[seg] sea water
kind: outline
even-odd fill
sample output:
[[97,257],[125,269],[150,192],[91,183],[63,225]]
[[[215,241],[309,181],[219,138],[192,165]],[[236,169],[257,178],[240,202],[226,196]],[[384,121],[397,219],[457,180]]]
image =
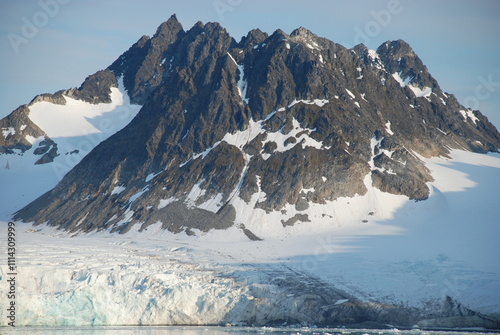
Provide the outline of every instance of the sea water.
[[256,334],[315,335],[469,335],[481,332],[485,333],[499,335],[500,333],[478,329],[472,329],[465,331],[439,331],[401,330],[395,329],[385,330],[363,329],[325,328],[317,328],[313,327],[301,328],[241,327],[217,327],[191,326],[187,327],[175,326],[140,326],[136,327],[128,326],[118,327],[114,326],[112,327],[65,327],[30,327],[0,328],[0,335],[15,334],[54,335],[166,335],[224,335],[245,334],[249,335]]

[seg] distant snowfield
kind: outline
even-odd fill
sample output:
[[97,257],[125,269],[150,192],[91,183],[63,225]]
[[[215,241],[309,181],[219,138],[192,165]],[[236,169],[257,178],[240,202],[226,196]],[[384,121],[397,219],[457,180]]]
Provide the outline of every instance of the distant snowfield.
[[[288,275],[295,273],[318,279],[365,300],[402,303],[421,307],[424,302],[451,296],[473,309],[483,312],[500,312],[499,212],[500,196],[500,154],[483,155],[453,150],[451,159],[435,158],[425,160],[435,179],[430,185],[433,192],[428,200],[417,202],[371,190],[365,198],[373,202],[367,206],[387,215],[375,213],[362,222],[356,214],[353,221],[330,227],[323,223],[299,223],[285,228],[279,223],[270,227],[246,227],[262,237],[264,241],[250,241],[237,226],[224,231],[199,232],[193,237],[164,231],[158,226],[152,226],[142,233],[135,231],[123,235],[104,233],[94,233],[71,236],[51,228],[17,223],[18,298],[18,325],[171,324],[175,323],[194,324],[230,321],[232,316],[242,313],[254,297],[247,287],[257,283],[268,290],[269,300],[261,302],[274,314],[283,302],[269,279],[282,273]],[[1,264],[0,295],[4,296],[7,287],[5,262]],[[2,300],[0,311],[0,326],[6,323],[6,310]],[[349,213],[349,203],[339,202],[336,211]],[[6,243],[6,224],[2,223],[0,233],[2,246]]]
[[43,138],[28,138],[33,145],[31,149],[20,155],[0,155],[0,184],[2,188],[0,195],[0,217],[6,216],[20,209],[24,206],[55,186],[70,169],[74,166],[97,145],[127,125],[137,114],[141,106],[131,104],[128,95],[124,90],[123,81],[119,78],[119,88],[111,88],[111,103],[91,104],[80,100],[76,100],[65,96],[66,105],[59,105],[48,102],[38,102],[29,107],[30,111],[29,116],[32,121],[45,131],[52,140],[57,143],[59,156],[51,163],[40,165],[33,165],[41,156],[34,155],[33,152]]

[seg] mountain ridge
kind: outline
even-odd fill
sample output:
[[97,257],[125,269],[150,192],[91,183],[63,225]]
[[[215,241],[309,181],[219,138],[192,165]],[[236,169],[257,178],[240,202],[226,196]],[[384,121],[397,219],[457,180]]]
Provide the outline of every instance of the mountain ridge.
[[[172,17],[162,24],[151,39],[144,36],[107,69],[99,72],[76,92],[101,91],[94,85],[98,77],[110,77],[110,87],[121,75],[131,101],[144,103],[136,119],[108,140],[100,144],[69,173],[56,188],[17,213],[15,219],[60,226],[71,231],[102,229],[125,232],[136,222],[144,226],[164,220],[164,227],[177,232],[194,228],[204,231],[211,227],[226,228],[232,224],[247,224],[236,218],[236,201],[240,199],[249,204],[253,194],[264,193],[266,198],[253,204],[267,213],[281,211],[289,205],[304,209],[283,218],[284,226],[298,222],[311,222],[311,213],[303,213],[311,202],[320,204],[340,198],[366,194],[367,185],[363,178],[368,174],[374,186],[384,192],[403,195],[415,200],[425,200],[430,193],[426,184],[433,178],[413,150],[426,157],[448,154],[448,148],[464,148],[478,152],[495,151],[500,147],[500,135],[480,112],[472,112],[459,105],[454,96],[444,93],[408,44],[402,40],[384,43],[374,52],[360,44],[351,50],[319,37],[302,27],[288,35],[279,30],[269,36],[257,30],[252,31],[238,43],[217,23],[198,23],[185,32],[176,17]],[[81,93],[79,97],[104,102],[103,96]],[[113,193],[118,186],[127,188],[125,193]],[[99,161],[99,172],[91,167]],[[157,201],[170,202],[163,208]],[[133,133],[134,141],[127,145]],[[154,180],[144,181],[154,174]]]

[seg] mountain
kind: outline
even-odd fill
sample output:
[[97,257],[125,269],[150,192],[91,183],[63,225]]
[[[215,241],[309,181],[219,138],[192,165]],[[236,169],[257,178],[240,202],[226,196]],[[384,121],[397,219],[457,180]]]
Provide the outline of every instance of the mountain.
[[[124,234],[151,231],[171,233],[181,239],[187,235],[194,240],[210,234],[227,233],[227,239],[258,244],[280,239],[292,237],[298,242],[347,227],[370,226],[393,218],[396,210],[414,202],[434,204],[436,173],[432,168],[435,157],[453,157],[456,150],[480,153],[497,152],[500,147],[500,134],[484,115],[461,106],[453,95],[442,91],[423,63],[407,43],[401,40],[385,42],[375,51],[361,45],[348,49],[300,27],[288,35],[279,29],[270,35],[256,29],[237,42],[217,23],[197,23],[186,32],[173,16],[160,26],[153,37],[144,36],[106,69],[88,77],[81,87],[38,96],[28,105],[20,107],[0,122],[3,133],[0,144],[5,169],[13,170],[16,162],[32,171],[46,167],[60,171],[58,184],[14,214],[14,220],[53,227],[70,234],[107,232]],[[421,301],[398,310],[399,302],[361,299],[355,291],[338,290],[336,283],[318,281],[316,285],[302,286],[313,277],[286,270],[282,284],[272,281],[270,292],[279,292],[280,306],[308,305],[294,316],[294,320],[327,324],[395,321],[407,326],[416,321],[443,318],[466,317],[481,325],[490,324],[481,314],[449,296],[427,295],[424,302],[434,307],[423,311]],[[249,323],[252,317],[250,311],[267,298],[259,283],[252,282],[251,289],[258,299],[242,307],[248,318],[239,315],[226,320]],[[258,324],[276,323],[286,316],[277,312],[270,316],[255,319]],[[288,296],[290,291],[310,294],[309,298]],[[74,127],[62,120],[74,119],[68,115],[75,115]],[[56,169],[65,161],[65,170]]]
[[[495,151],[500,147],[500,135],[480,112],[468,110],[459,104],[453,95],[444,93],[408,44],[403,41],[386,42],[373,52],[361,45],[350,50],[300,28],[288,35],[279,30],[269,36],[257,30],[251,32],[238,43],[217,23],[197,24],[185,33],[176,18],[172,18],[160,26],[152,38],[143,37],[103,72],[112,82],[121,77],[132,102],[143,104],[141,111],[126,127],[99,145],[65,176],[55,188],[18,212],[14,219],[57,226],[70,231],[107,230],[125,232],[137,223],[144,228],[161,220],[164,228],[174,232],[228,228],[233,225],[252,226],[254,213],[271,225],[281,222],[282,226],[322,221],[335,221],[328,212],[329,204],[337,199],[367,194],[368,187],[418,200],[425,200],[429,195],[428,183],[433,178],[418,155],[429,157],[448,154],[450,149],[457,148],[480,152]],[[85,97],[85,85],[78,91]],[[99,101],[98,92],[91,96]]]

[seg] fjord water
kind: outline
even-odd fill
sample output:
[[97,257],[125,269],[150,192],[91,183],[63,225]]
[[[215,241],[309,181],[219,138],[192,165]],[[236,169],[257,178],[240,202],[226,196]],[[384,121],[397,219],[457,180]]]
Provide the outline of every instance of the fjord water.
[[129,326],[117,327],[105,327],[51,328],[43,327],[39,328],[33,327],[8,328],[0,329],[0,334],[19,334],[52,335],[157,335],[220,335],[243,334],[251,335],[254,334],[274,334],[297,335],[307,334],[322,335],[391,335],[395,334],[408,335],[467,335],[481,333],[496,334],[500,334],[495,332],[478,329],[472,329],[464,331],[429,331],[388,329],[384,330],[378,329],[356,329],[334,328],[283,328],[261,327],[229,327],[185,326]]

